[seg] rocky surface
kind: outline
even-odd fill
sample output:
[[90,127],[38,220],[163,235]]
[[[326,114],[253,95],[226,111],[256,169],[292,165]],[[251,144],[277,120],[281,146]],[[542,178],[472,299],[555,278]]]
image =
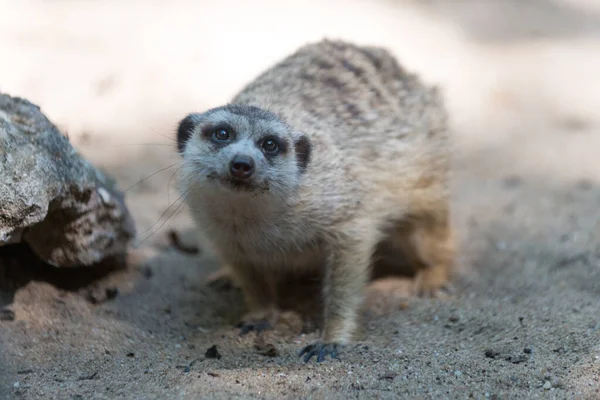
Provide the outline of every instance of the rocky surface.
[[128,242],[134,235],[134,224],[125,205],[123,195],[116,190],[108,177],[79,155],[62,133],[44,116],[39,107],[23,99],[0,94],[0,246],[13,243],[24,242],[44,261],[57,267],[89,266],[110,257],[124,254]]

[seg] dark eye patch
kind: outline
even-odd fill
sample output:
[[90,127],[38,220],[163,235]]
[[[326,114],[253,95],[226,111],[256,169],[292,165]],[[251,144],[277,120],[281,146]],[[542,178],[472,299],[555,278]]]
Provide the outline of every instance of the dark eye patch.
[[210,124],[203,128],[202,132],[202,136],[207,140],[216,145],[223,146],[228,144],[235,140],[237,133],[229,124]]
[[277,140],[269,139],[267,139],[263,141],[262,147],[265,152],[270,153],[278,153],[279,151],[279,144]]
[[257,143],[259,147],[267,157],[273,157],[283,153],[286,153],[288,149],[288,142],[274,135],[269,135],[260,139]]

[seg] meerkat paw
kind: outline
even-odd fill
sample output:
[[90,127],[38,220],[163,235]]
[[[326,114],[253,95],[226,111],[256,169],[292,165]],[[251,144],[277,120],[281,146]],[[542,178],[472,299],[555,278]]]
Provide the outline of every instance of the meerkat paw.
[[314,356],[318,357],[316,359],[317,363],[323,362],[328,354],[332,359],[337,358],[339,352],[341,351],[342,347],[339,343],[329,343],[318,341],[304,347],[299,353],[299,357],[304,356],[304,362],[307,363]]
[[220,290],[227,290],[235,287],[235,283],[233,278],[229,272],[225,269],[221,269],[211,274],[205,279],[205,284],[210,287]]
[[248,332],[255,331],[258,335],[266,330],[273,329],[279,318],[279,314],[278,310],[271,309],[262,311],[247,313],[235,327],[240,329],[240,336],[246,335]]
[[427,298],[443,298],[447,297],[451,290],[448,277],[446,271],[441,268],[428,268],[420,271],[416,276],[414,286],[414,290],[417,296]]

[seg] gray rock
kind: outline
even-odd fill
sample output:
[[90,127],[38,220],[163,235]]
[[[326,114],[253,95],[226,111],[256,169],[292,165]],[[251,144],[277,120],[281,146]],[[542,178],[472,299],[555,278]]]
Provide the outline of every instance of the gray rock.
[[0,246],[12,243],[25,242],[43,261],[58,267],[89,266],[110,257],[119,257],[125,253],[128,243],[135,235],[134,223],[124,202],[124,196],[114,186],[110,179],[78,154],[69,141],[42,113],[39,107],[24,99],[12,97],[0,93]]

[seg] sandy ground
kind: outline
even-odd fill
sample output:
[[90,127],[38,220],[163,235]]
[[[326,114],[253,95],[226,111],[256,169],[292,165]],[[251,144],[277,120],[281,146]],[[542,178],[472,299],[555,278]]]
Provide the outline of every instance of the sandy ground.
[[[74,275],[44,276],[35,273],[0,292],[0,388],[0,398],[46,399],[343,398],[600,398],[600,159],[600,80],[600,3],[594,0],[412,1],[170,1],[0,1],[0,91],[33,100],[67,134],[82,153],[115,176],[123,190],[163,168],[167,169],[127,190],[127,201],[138,223],[140,249],[132,253],[132,267],[84,285]],[[335,361],[304,365],[294,353],[317,335],[292,319],[258,344],[253,334],[240,338],[232,325],[244,310],[238,290],[206,287],[203,279],[218,266],[206,255],[191,255],[171,247],[159,248],[171,228],[189,238],[191,223],[185,209],[163,213],[178,197],[170,182],[178,161],[173,142],[174,127],[185,113],[224,103],[250,78],[303,43],[325,36],[388,46],[406,66],[446,92],[457,149],[453,191],[454,217],[461,240],[460,271],[452,297],[443,301],[404,298],[402,282],[378,282],[369,288],[358,343]],[[206,350],[215,344],[221,358],[206,357]]]

